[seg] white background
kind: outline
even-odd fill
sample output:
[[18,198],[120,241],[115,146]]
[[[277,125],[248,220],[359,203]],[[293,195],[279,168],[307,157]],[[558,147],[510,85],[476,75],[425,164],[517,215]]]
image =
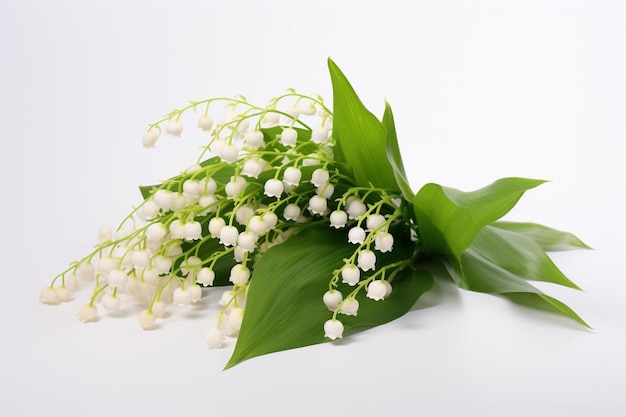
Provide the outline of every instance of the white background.
[[[412,1],[219,2],[215,1],[2,1],[0,7],[0,94],[2,281],[0,296],[0,414],[14,416],[31,415],[209,415],[215,411],[231,415],[414,414],[428,416],[620,415],[626,413],[626,399],[621,395],[626,383],[626,284],[624,274],[624,160],[626,153],[626,9],[621,1]],[[243,94],[260,104],[290,87],[332,98],[325,60],[330,56],[343,68],[367,106],[380,115],[386,98],[395,110],[400,143],[413,187],[432,181],[470,191],[503,176],[523,176],[553,180],[526,195],[508,219],[534,221],[576,233],[596,250],[556,253],[554,259],[585,292],[541,286],[577,310],[596,330],[588,332],[567,319],[525,309],[496,297],[458,290],[443,280],[403,318],[343,341],[264,356],[221,373],[234,344],[218,351],[204,348],[204,334],[213,321],[219,290],[194,310],[179,310],[154,332],[142,332],[134,314],[103,318],[88,326],[75,319],[76,312],[88,295],[83,289],[70,304],[54,307],[38,304],[38,292],[60,269],[89,251],[100,224],[116,224],[139,199],[136,186],[172,176],[194,161],[203,139],[190,118],[182,139],[163,138],[155,151],[142,149],[139,140],[148,123],[190,99]]]

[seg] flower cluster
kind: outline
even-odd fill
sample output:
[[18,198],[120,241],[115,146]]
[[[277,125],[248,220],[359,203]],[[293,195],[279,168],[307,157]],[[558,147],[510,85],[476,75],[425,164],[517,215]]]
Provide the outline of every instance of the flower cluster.
[[[353,245],[353,252],[329,278],[329,290],[319,298],[333,314],[323,327],[326,337],[333,339],[342,337],[344,327],[337,315],[357,315],[359,306],[356,296],[361,290],[372,300],[382,300],[391,295],[393,276],[412,262],[408,259],[381,266],[377,264],[377,256],[394,250],[393,224],[402,221],[397,195],[380,188],[356,186],[349,170],[334,160],[333,115],[319,95],[307,96],[291,90],[262,107],[251,104],[245,97],[207,99],[173,111],[149,127],[141,139],[146,148],[153,148],[163,135],[181,136],[183,132],[182,115],[188,111],[201,112],[196,126],[208,133],[209,139],[197,161],[179,175],[157,186],[141,188],[145,198],[115,230],[104,226],[98,233],[99,242],[93,252],[71,265],[42,290],[40,299],[43,303],[56,304],[70,300],[72,291],[80,281],[92,282],[93,290],[87,303],[80,308],[78,316],[83,322],[95,321],[100,307],[109,312],[119,311],[132,296],[146,305],[139,315],[139,323],[143,329],[153,329],[157,320],[165,317],[168,304],[187,305],[199,301],[208,286],[233,285],[221,298],[222,309],[205,339],[209,347],[220,347],[227,337],[237,337],[245,313],[248,285],[254,274],[254,265],[270,247],[287,241],[291,235],[313,223],[327,223],[328,227],[347,230],[346,245]],[[226,102],[226,116],[216,124],[210,112],[213,104]],[[345,297],[337,287],[354,288]]]

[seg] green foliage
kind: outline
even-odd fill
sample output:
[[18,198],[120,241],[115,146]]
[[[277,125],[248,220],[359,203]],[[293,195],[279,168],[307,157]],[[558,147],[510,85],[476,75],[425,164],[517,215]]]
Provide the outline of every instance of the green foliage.
[[335,149],[335,159],[349,165],[353,171],[355,184],[366,187],[370,185],[395,191],[399,190],[392,167],[386,158],[387,150],[387,132],[382,124],[362,103],[350,83],[335,63],[329,59],[328,64],[333,87],[333,136],[336,142]]
[[[250,284],[244,318],[235,350],[226,367],[230,367],[244,360],[265,354],[330,341],[324,337],[323,323],[333,316],[322,301],[322,296],[328,289],[333,270],[342,266],[342,257],[348,257],[355,248],[346,243],[346,234],[322,224],[306,228],[289,239],[287,243],[276,246],[268,250],[256,265],[253,279]],[[359,313],[355,317],[340,316],[346,330],[362,326],[374,326],[388,322],[406,313],[413,305],[419,296],[431,288],[433,280],[427,271],[406,268],[393,279],[393,292],[389,298],[383,301],[375,301],[365,298],[362,290],[357,299],[360,303]],[[382,264],[391,262],[411,253],[410,241],[404,240],[402,249],[391,253]],[[345,296],[351,290],[344,286],[339,288]]]
[[459,259],[464,250],[471,244],[482,228],[503,216],[514,206],[525,191],[541,184],[543,180],[520,178],[504,178],[496,181],[488,186],[472,192],[466,192],[432,183],[427,184],[420,189],[414,200],[414,208],[422,243],[423,250],[429,254]]

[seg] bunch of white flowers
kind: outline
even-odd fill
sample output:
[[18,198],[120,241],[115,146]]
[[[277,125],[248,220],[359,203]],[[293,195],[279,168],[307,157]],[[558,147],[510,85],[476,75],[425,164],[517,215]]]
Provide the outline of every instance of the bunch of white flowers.
[[[166,316],[167,305],[192,305],[202,298],[205,288],[216,284],[233,286],[221,296],[222,309],[205,339],[209,347],[220,347],[227,337],[237,337],[244,316],[249,282],[254,276],[254,264],[271,246],[288,241],[290,235],[312,223],[327,222],[329,227],[347,230],[346,245],[355,245],[352,257],[338,260],[338,267],[329,279],[329,290],[319,297],[333,314],[320,330],[330,339],[342,338],[344,328],[337,314],[357,316],[359,304],[355,297],[362,289],[372,300],[383,300],[391,294],[393,274],[409,265],[410,259],[377,267],[377,254],[393,251],[392,224],[402,220],[397,196],[375,187],[356,186],[349,170],[333,160],[332,113],[319,95],[307,96],[290,89],[286,94],[272,99],[266,107],[254,106],[245,97],[206,99],[172,112],[150,126],[141,139],[145,148],[153,148],[163,133],[180,137],[184,131],[180,118],[185,112],[203,110],[196,124],[211,136],[197,161],[181,174],[157,186],[143,188],[145,200],[135,208],[116,230],[104,226],[98,233],[99,242],[94,251],[58,275],[41,291],[42,303],[55,304],[71,300],[71,291],[82,281],[94,283],[88,302],[79,309],[78,318],[84,322],[95,321],[100,307],[109,312],[119,311],[126,303],[125,298],[134,297],[146,305],[139,315],[139,323],[143,329],[153,329],[157,320]],[[217,125],[210,114],[211,104],[225,101],[228,116]],[[355,289],[344,298],[337,288],[340,281]]]

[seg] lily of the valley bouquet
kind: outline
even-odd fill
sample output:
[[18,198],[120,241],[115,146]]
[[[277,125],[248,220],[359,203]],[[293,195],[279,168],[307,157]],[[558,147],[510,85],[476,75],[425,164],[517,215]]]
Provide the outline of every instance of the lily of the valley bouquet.
[[[151,125],[142,138],[144,147],[152,148],[163,134],[179,136],[184,132],[180,117],[191,110],[197,114],[199,128],[208,133],[208,141],[196,163],[162,184],[139,187],[144,199],[115,230],[101,227],[95,250],[59,274],[39,295],[42,302],[52,304],[68,301],[79,281],[89,283],[94,289],[77,315],[84,322],[94,321],[100,313],[121,310],[134,297],[145,305],[139,316],[139,325],[147,331],[178,305],[195,304],[211,287],[230,286],[221,296],[221,312],[207,323],[206,343],[212,348],[221,346],[228,337],[238,338],[227,368],[257,355],[339,339],[361,326],[376,326],[403,316],[433,284],[431,268],[444,269],[460,288],[497,294],[558,312],[588,326],[572,309],[529,284],[532,279],[577,288],[550,260],[545,251],[587,247],[573,235],[537,224],[498,221],[515,205],[525,191],[542,184],[542,180],[506,177],[478,190],[466,192],[432,183],[426,184],[415,193],[407,181],[396,136],[391,108],[387,105],[381,121],[365,108],[342,72],[329,60],[333,92],[332,109],[317,95],[309,96],[290,90],[261,107],[251,103],[244,97],[205,99],[173,111]],[[213,123],[212,108],[227,106],[227,116],[219,123]]]

